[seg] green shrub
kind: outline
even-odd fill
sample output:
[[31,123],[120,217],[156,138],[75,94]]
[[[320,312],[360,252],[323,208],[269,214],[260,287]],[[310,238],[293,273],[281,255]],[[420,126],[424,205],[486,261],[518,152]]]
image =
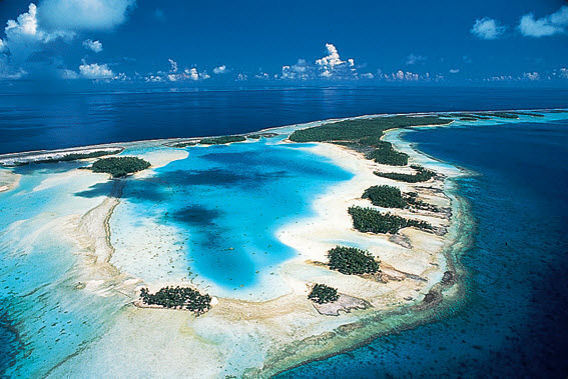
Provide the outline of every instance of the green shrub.
[[108,173],[115,177],[123,177],[129,174],[143,170],[150,167],[150,163],[142,159],[135,157],[111,157],[97,160],[91,167],[91,171],[99,173]]
[[362,198],[370,200],[373,205],[382,207],[391,208],[404,208],[407,204],[403,197],[401,192],[399,188],[394,187],[386,185],[379,186],[374,186],[370,187],[363,192]]
[[211,297],[207,294],[203,295],[197,291],[193,289],[185,287],[168,287],[160,288],[160,290],[154,294],[149,293],[148,288],[142,288],[140,296],[143,302],[144,303],[150,305],[158,305],[169,308],[187,309],[197,314],[201,314],[210,309]]
[[408,155],[404,153],[395,151],[393,148],[391,143],[383,141],[380,141],[379,147],[366,155],[366,158],[374,161],[380,164],[383,164],[395,166],[404,166],[408,164]]
[[102,157],[103,156],[119,154],[123,150],[120,149],[116,150],[112,150],[96,151],[88,153],[70,153],[59,157],[47,158],[38,160],[20,161],[13,162],[13,166],[23,166],[31,164],[50,163],[55,163],[67,161],[71,161],[83,159],[94,158]]
[[196,141],[187,141],[185,142],[181,142],[173,144],[172,147],[179,148],[183,148],[197,145],[199,143]]
[[413,226],[425,230],[430,230],[432,229],[431,225],[423,221],[406,219],[402,217],[388,213],[384,213],[372,208],[365,208],[357,206],[354,206],[347,209],[353,220],[353,227],[357,230],[362,232],[381,233],[388,233],[393,234],[398,232],[401,228]]
[[339,297],[338,292],[337,294],[337,289],[330,287],[324,284],[316,284],[308,296],[308,298],[314,302],[320,304],[332,302],[336,301]]
[[354,140],[372,136],[381,136],[383,131],[395,128],[412,126],[436,124],[447,124],[452,120],[445,120],[435,116],[425,116],[417,117],[403,115],[399,116],[394,116],[378,117],[370,119],[358,119],[341,121],[308,128],[294,131],[289,138],[293,142],[313,142]]
[[208,145],[225,144],[235,142],[239,142],[246,141],[246,137],[238,135],[234,135],[232,136],[228,136],[214,137],[201,139],[199,143],[202,144]]
[[379,270],[379,264],[368,251],[351,247],[337,246],[336,247],[328,251],[329,267],[332,269],[348,275],[355,274],[374,273]]
[[428,170],[421,166],[415,165],[411,165],[410,167],[417,171],[415,174],[393,173],[388,173],[374,172],[375,175],[393,180],[411,183],[415,183],[427,181],[436,175],[434,171]]

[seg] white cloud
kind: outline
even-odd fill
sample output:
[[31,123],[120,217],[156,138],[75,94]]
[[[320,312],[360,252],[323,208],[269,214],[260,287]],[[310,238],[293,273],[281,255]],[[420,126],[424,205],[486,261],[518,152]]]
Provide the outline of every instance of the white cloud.
[[336,66],[345,63],[340,57],[337,49],[334,45],[330,43],[326,43],[326,48],[328,52],[328,55],[316,60],[316,64],[323,67],[330,67],[332,70]]
[[[71,41],[80,32],[86,30],[108,30],[125,21],[127,12],[134,4],[136,0],[43,0],[38,7],[33,3],[29,4],[28,11],[21,14],[14,20],[8,20],[5,29],[5,38],[0,39],[0,55],[9,55],[9,63],[12,67],[11,71],[18,72],[27,72],[31,75],[56,75],[61,77],[61,65],[60,50],[51,49],[50,45],[57,40]],[[102,51],[102,44],[98,41],[85,40],[83,44],[84,47],[96,52]]]
[[170,58],[169,57],[168,61],[170,64],[170,72],[176,73],[178,70],[178,66],[177,62]]
[[74,31],[89,30],[109,30],[125,22],[129,10],[133,8],[136,0],[43,0],[40,5],[40,21],[47,29],[58,30],[70,30]]
[[216,67],[213,69],[213,73],[216,74],[223,74],[228,72],[226,65],[223,65]]
[[255,78],[259,79],[263,79],[265,80],[270,79],[270,75],[268,73],[262,72],[257,74],[256,73]]
[[79,74],[73,70],[65,69],[61,71],[61,78],[70,80],[79,78]]
[[384,73],[378,69],[376,77],[383,80],[388,81],[402,82],[403,81],[411,82],[418,81],[439,81],[444,79],[443,75],[438,74],[432,75],[427,72],[423,74],[416,73],[408,71],[398,70],[396,72],[388,73]]
[[426,57],[419,55],[411,54],[407,56],[406,60],[406,64],[408,65],[412,65],[424,62],[426,59]]
[[109,79],[114,77],[114,74],[111,69],[109,69],[107,64],[100,65],[96,63],[90,64],[86,64],[84,61],[79,67],[79,71],[82,77],[89,79]]
[[373,79],[374,77],[375,76],[371,73],[363,73],[362,75],[361,73],[361,78],[369,79]]
[[319,71],[319,75],[324,78],[347,79],[352,79],[357,77],[354,60],[350,58],[345,61],[341,59],[338,49],[332,43],[326,43],[325,47],[327,48],[328,55],[316,60],[315,64]]
[[537,72],[525,72],[522,77],[525,79],[532,81],[536,81],[540,80],[540,74]]
[[244,81],[248,80],[248,75],[247,75],[243,73],[239,73],[236,78],[235,80],[238,81]]
[[94,41],[90,39],[86,39],[88,40],[84,40],[82,44],[84,48],[85,48],[94,52],[97,53],[101,52],[103,49],[102,43],[100,41],[96,40]]
[[288,65],[282,66],[281,73],[281,78],[291,80],[305,80],[313,78],[315,74],[314,72],[314,68],[308,64],[306,60],[302,59],[298,59],[297,63],[293,65]]
[[34,3],[29,3],[28,11],[19,15],[16,20],[8,20],[5,29],[6,38],[3,42],[3,51],[9,50],[12,59],[20,63],[24,61],[35,51],[43,45],[59,38],[72,38],[75,33],[63,31],[54,31],[48,32],[43,30],[39,27],[37,17],[38,13],[38,9]]
[[507,27],[499,25],[497,20],[486,17],[484,18],[476,20],[470,32],[480,39],[491,40],[496,39],[502,35],[505,31]]
[[460,69],[450,69],[449,72],[453,74],[456,74],[460,72]]
[[336,47],[330,43],[325,44],[327,55],[318,59],[312,64],[303,59],[299,59],[295,64],[282,66],[280,74],[274,77],[287,80],[313,80],[318,78],[343,80],[348,79],[359,79],[354,59],[350,58],[345,60],[342,59]]
[[522,16],[518,28],[522,35],[532,37],[537,37],[550,36],[556,34],[565,33],[568,25],[568,6],[563,6],[556,12],[543,18],[536,19],[532,13]]
[[22,69],[15,69],[7,64],[6,56],[0,55],[0,80],[16,80],[21,78],[27,75],[27,72]]

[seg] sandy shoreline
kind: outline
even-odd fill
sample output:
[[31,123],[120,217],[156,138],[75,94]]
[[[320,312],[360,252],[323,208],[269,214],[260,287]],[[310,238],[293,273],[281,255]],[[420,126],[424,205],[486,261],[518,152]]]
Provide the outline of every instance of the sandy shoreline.
[[[445,180],[460,171],[445,170],[439,179],[414,185],[397,183],[374,175],[373,170],[407,172],[411,169],[377,165],[355,152],[336,145],[320,143],[306,150],[330,159],[336,164],[355,174],[353,179],[335,186],[314,201],[316,216],[282,228],[276,233],[280,240],[298,251],[298,256],[282,264],[278,273],[291,289],[288,294],[268,301],[254,302],[220,297],[210,311],[196,318],[186,311],[190,324],[215,324],[218,331],[230,336],[214,350],[217,363],[207,372],[202,373],[208,378],[223,375],[266,377],[302,363],[350,349],[385,331],[380,330],[385,317],[391,312],[405,319],[404,324],[422,318],[414,312],[427,312],[430,307],[424,307],[423,298],[441,281],[444,274],[452,265],[448,263],[444,250],[454,237],[451,233],[440,236],[408,227],[400,232],[413,247],[403,246],[385,235],[370,235],[353,230],[346,209],[353,204],[369,206],[367,201],[360,199],[362,192],[371,185],[380,184],[398,185],[405,191],[414,191],[429,202],[444,207],[451,207],[450,199],[443,193]],[[381,268],[386,276],[386,283],[354,276],[343,275],[313,264],[314,261],[325,262],[325,252],[339,241],[351,241],[366,247],[381,260]],[[89,221],[82,220],[83,233],[91,236],[90,246],[97,261],[108,263],[113,249],[109,242],[108,219],[119,201],[109,197],[98,207],[88,213]],[[306,297],[310,283],[329,283],[340,289],[340,293],[369,305],[356,307],[348,303],[344,308],[350,312],[335,309],[330,313],[338,316],[322,315]],[[259,356],[264,358],[254,364],[226,366],[231,359],[221,352],[244,329],[254,335],[254,345],[263,347]],[[110,285],[117,289],[117,278],[121,277],[120,291],[126,291],[133,300],[142,283],[117,272],[104,284],[98,281],[98,291],[108,293],[102,288]],[[451,227],[450,220],[440,215],[427,212],[410,213],[406,210],[397,210],[397,214],[414,218],[422,218],[438,226]],[[188,347],[210,357],[212,350],[198,340],[187,341]],[[149,310],[167,317],[173,310],[136,308],[134,314],[143,317]],[[208,332],[205,326],[200,332],[206,336]],[[213,368],[222,367],[222,371]]]
[[[387,132],[385,138],[410,156],[410,164],[417,163],[437,173],[437,177],[427,182],[413,184],[397,182],[374,175],[372,171],[393,172],[411,172],[411,168],[380,165],[364,158],[361,154],[334,144],[317,143],[303,149],[326,158],[355,175],[352,179],[334,186],[314,199],[313,208],[316,216],[296,221],[276,231],[280,241],[296,250],[297,256],[281,264],[277,273],[287,284],[290,293],[267,301],[257,302],[228,298],[219,298],[210,311],[196,318],[189,312],[175,312],[171,310],[140,308],[131,305],[123,308],[115,329],[88,348],[84,356],[80,354],[51,373],[55,376],[76,374],[92,361],[112,364],[125,375],[150,375],[158,364],[162,366],[164,376],[178,376],[188,359],[201,359],[195,373],[205,377],[219,377],[227,375],[254,377],[268,377],[312,360],[321,359],[360,346],[381,335],[423,323],[458,305],[463,294],[462,271],[457,258],[470,242],[471,223],[467,203],[456,194],[455,178],[469,173],[425,156],[400,138],[402,130],[396,129]],[[102,296],[119,293],[133,301],[137,298],[139,288],[148,284],[110,264],[115,248],[111,245],[109,219],[119,203],[120,188],[116,188],[116,193],[76,220],[69,232],[75,239],[80,250],[87,251],[83,287]],[[417,192],[420,199],[449,211],[440,213],[387,209],[392,213],[409,218],[420,219],[447,230],[447,234],[439,235],[412,228],[401,229],[397,237],[364,233],[354,230],[347,209],[350,205],[372,206],[360,196],[367,187],[382,184],[398,186],[403,192]],[[326,262],[325,254],[330,248],[343,243],[351,243],[367,249],[381,261],[382,280],[343,275],[330,270],[316,262]],[[332,285],[350,300],[345,303],[345,311],[319,312],[306,297],[310,285],[317,282]],[[183,159],[184,149],[178,153],[156,152],[152,166],[158,167],[176,159]],[[154,340],[160,348],[158,356],[147,358],[144,347]],[[126,335],[129,346],[117,357],[113,348],[124,341]],[[160,147],[169,141],[181,141],[189,139],[170,139],[143,142]],[[136,361],[141,363],[131,369],[121,367],[121,361]],[[104,146],[136,146],[142,142]],[[327,123],[331,121],[327,120],[308,125]],[[282,127],[262,130],[278,131]],[[243,357],[243,350],[252,356]],[[136,330],[143,325],[146,331]],[[152,175],[148,171],[140,176]]]
[[[166,145],[175,143],[193,141],[208,138],[213,138],[223,136],[221,135],[211,136],[177,137],[117,142],[113,142],[90,145],[44,150],[37,150],[18,152],[0,154],[0,166],[10,164],[15,160],[22,158],[32,161],[71,153],[85,153],[117,149],[123,149],[141,144]],[[421,112],[399,113],[387,113],[369,114],[356,116],[310,121],[294,124],[270,127],[251,132],[231,134],[237,136],[246,136],[252,134],[258,134],[280,130],[284,130],[292,128],[316,126],[334,122],[364,118],[371,118],[402,115],[414,116],[459,113],[513,112],[544,112],[567,111],[567,109],[557,108],[541,109],[518,109],[496,110],[462,110]],[[507,119],[498,119],[501,121],[507,121]]]

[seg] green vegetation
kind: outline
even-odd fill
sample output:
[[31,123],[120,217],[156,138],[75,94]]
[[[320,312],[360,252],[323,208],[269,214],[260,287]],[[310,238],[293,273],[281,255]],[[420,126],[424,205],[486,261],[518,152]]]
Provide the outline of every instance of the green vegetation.
[[366,153],[366,158],[374,161],[380,164],[390,165],[395,166],[404,166],[408,164],[408,155],[404,153],[395,151],[392,146],[389,142],[380,141],[383,142],[382,147],[378,148],[367,154]]
[[444,120],[434,116],[412,117],[414,116],[389,116],[369,119],[358,119],[341,121],[295,131],[290,135],[289,140],[296,142],[312,142],[335,141],[353,141],[365,137],[376,136],[381,136],[384,131],[389,129],[412,126],[436,124],[446,124],[450,122],[449,120]]
[[406,182],[411,183],[415,183],[427,181],[436,175],[435,172],[428,170],[421,166],[414,165],[409,166],[418,172],[415,174],[393,173],[388,173],[374,172],[375,175],[393,180]]
[[143,170],[150,167],[150,163],[142,159],[135,157],[111,157],[97,160],[91,167],[91,171],[98,173],[110,173],[114,178],[123,177],[129,174]]
[[347,209],[353,220],[353,227],[359,231],[363,232],[382,233],[389,233],[393,234],[402,228],[411,226],[426,230],[431,230],[433,226],[423,221],[411,220],[388,213],[384,213],[372,208],[365,208],[357,206],[354,206]]
[[337,294],[337,289],[328,286],[324,284],[316,284],[308,296],[308,300],[309,299],[316,303],[321,304],[332,302],[336,301],[339,297],[338,292]]
[[513,113],[505,112],[486,112],[484,113],[474,113],[477,115],[483,115],[500,118],[513,119],[517,119],[520,117],[519,116]]
[[451,113],[447,115],[455,118],[477,119],[476,120],[486,119],[490,119],[490,117],[482,115],[478,113],[477,114],[465,113]]
[[117,150],[96,151],[88,153],[72,153],[57,157],[48,158],[37,160],[21,161],[17,161],[12,164],[12,166],[22,166],[31,164],[50,163],[55,163],[59,162],[79,160],[81,159],[96,158],[104,156],[118,154],[123,150],[119,149]]
[[329,267],[330,269],[335,270],[347,275],[357,274],[374,273],[379,270],[379,264],[368,251],[351,247],[338,246],[328,251]]
[[381,140],[383,132],[389,129],[403,127],[423,125],[438,125],[450,123],[452,120],[441,118],[437,116],[415,116],[401,115],[399,116],[389,116],[366,119],[357,119],[341,121],[295,131],[289,136],[290,140],[296,142],[330,142],[344,146],[364,154],[366,158],[381,164],[397,166],[404,166],[408,164],[408,155],[394,150],[392,144]]
[[184,141],[186,142],[182,142],[176,143],[170,146],[177,148],[183,148],[191,146],[194,146],[198,144],[198,142],[196,141]]
[[272,138],[278,136],[278,134],[276,133],[270,132],[266,132],[264,133],[259,133],[247,135],[247,138],[252,139],[260,139],[261,137],[268,138]]
[[370,200],[373,205],[382,207],[391,208],[404,208],[407,204],[403,197],[399,188],[394,187],[386,185],[382,185],[380,186],[374,186],[370,187],[363,192],[362,198]]
[[527,112],[516,111],[512,112],[509,112],[512,114],[528,116],[537,117],[544,117],[544,115],[542,114],[531,112]]
[[159,305],[167,308],[184,309],[184,308],[193,312],[198,315],[203,313],[210,309],[211,298],[208,294],[202,295],[198,291],[185,287],[168,287],[160,288],[160,290],[154,294],[149,293],[148,288],[142,288],[140,296],[143,302],[144,303],[150,305]]
[[461,121],[478,121],[478,119],[473,117],[462,117],[458,119]]
[[201,144],[210,145],[225,144],[229,143],[246,141],[246,137],[239,135],[231,135],[233,136],[228,136],[214,137],[201,139],[199,143]]

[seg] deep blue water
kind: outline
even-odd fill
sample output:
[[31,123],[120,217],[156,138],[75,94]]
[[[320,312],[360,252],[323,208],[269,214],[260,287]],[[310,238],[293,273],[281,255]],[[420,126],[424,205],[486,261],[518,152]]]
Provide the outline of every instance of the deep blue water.
[[[186,149],[189,154],[187,158],[175,161],[157,169],[155,176],[127,181],[121,196],[123,202],[115,211],[111,220],[113,235],[113,246],[126,250],[132,249],[131,245],[116,240],[127,240],[128,236],[151,231],[144,229],[133,229],[133,219],[150,221],[150,225],[171,226],[178,230],[179,237],[173,246],[187,255],[191,272],[197,279],[220,287],[215,292],[220,296],[245,296],[253,291],[251,287],[262,287],[262,292],[273,293],[274,286],[264,281],[279,264],[295,255],[294,250],[280,242],[275,234],[278,229],[298,218],[307,217],[311,214],[311,201],[333,184],[350,179],[354,176],[326,159],[300,149],[307,144],[274,144],[278,137],[251,143],[235,143],[227,146],[191,147]],[[108,181],[76,194],[85,197],[107,195],[114,184]],[[143,149],[129,148],[123,154],[139,155],[144,153]]]
[[414,329],[379,338],[366,346],[319,362],[314,362],[285,373],[282,377],[441,377],[548,377],[565,378],[568,373],[568,340],[566,333],[568,322],[568,196],[568,170],[565,161],[568,151],[568,121],[544,124],[525,123],[474,127],[465,129],[443,128],[408,132],[404,138],[417,144],[420,150],[430,155],[475,171],[481,175],[459,180],[460,193],[469,201],[477,224],[474,246],[461,258],[468,273],[467,299],[460,311]]
[[0,153],[16,152],[158,138],[218,135],[247,132],[269,127],[333,118],[381,113],[456,110],[508,109],[568,107],[568,90],[562,89],[456,88],[448,87],[385,87],[349,89],[341,88],[295,89],[169,93],[97,93],[52,95],[0,95]]

